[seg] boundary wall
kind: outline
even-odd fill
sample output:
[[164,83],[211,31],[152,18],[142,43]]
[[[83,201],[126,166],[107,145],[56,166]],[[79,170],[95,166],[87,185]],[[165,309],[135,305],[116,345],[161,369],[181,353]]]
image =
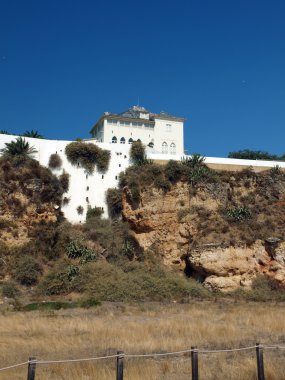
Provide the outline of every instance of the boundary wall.
[[[41,165],[48,167],[49,158],[51,154],[57,153],[62,160],[62,167],[51,171],[58,176],[64,171],[70,174],[70,182],[69,191],[63,195],[70,199],[67,205],[62,206],[62,210],[67,220],[73,223],[80,223],[85,221],[88,206],[95,207],[101,207],[104,212],[102,217],[107,217],[106,192],[108,188],[118,187],[118,177],[120,172],[125,170],[130,164],[129,152],[130,148],[130,144],[120,144],[100,143],[92,139],[83,140],[86,142],[96,143],[100,148],[107,149],[111,152],[111,157],[108,171],[104,174],[100,173],[95,170],[93,174],[86,174],[85,170],[79,165],[71,165],[65,154],[65,147],[72,141],[39,139],[26,137],[24,138],[38,151],[32,156],[39,161]],[[267,170],[277,165],[285,171],[285,162],[247,160],[211,157],[205,157],[205,163],[210,167],[217,170],[227,170],[236,171],[251,167],[256,171],[260,171]],[[170,155],[148,152],[148,157],[157,163],[162,164],[170,160],[181,160],[182,155]],[[14,140],[19,136],[0,134],[0,149],[4,148],[5,144]],[[83,214],[79,215],[77,211],[77,206],[82,206],[84,210]]]

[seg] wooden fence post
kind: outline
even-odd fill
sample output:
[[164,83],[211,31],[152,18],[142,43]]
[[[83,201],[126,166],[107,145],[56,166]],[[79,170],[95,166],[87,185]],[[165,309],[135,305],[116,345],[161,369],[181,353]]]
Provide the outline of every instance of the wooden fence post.
[[117,365],[116,376],[116,380],[123,380],[124,374],[124,352],[122,351],[118,351],[117,354]]
[[198,380],[198,351],[197,347],[191,347],[192,351],[191,350],[191,354],[192,372],[192,380]]
[[258,343],[256,343],[256,352],[257,364],[257,368],[258,380],[265,380],[264,368],[263,353],[263,346]]
[[31,362],[37,359],[35,357],[31,357],[29,358],[28,369],[27,380],[33,380],[35,379],[36,363]]

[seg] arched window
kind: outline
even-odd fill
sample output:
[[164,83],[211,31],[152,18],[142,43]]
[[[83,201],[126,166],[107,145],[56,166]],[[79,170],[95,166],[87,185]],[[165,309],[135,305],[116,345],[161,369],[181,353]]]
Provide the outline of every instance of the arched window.
[[172,154],[176,154],[176,147],[175,143],[172,142],[170,145],[170,153]]
[[132,144],[133,143],[133,139],[131,137],[128,141],[129,144]]
[[123,136],[120,140],[121,145],[122,144],[125,144],[125,138]]
[[148,145],[151,149],[152,148],[154,147],[154,144],[152,140]]
[[115,135],[112,139],[112,143],[117,143],[117,139]]
[[167,155],[168,151],[168,144],[165,142],[163,142],[162,147],[162,153],[166,153]]

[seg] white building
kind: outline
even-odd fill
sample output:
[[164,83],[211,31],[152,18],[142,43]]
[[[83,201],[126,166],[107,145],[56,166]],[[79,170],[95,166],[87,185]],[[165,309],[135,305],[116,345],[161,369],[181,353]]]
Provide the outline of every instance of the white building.
[[152,148],[154,153],[173,154],[184,155],[184,138],[183,131],[184,119],[180,117],[176,117],[163,112],[156,114],[150,112],[143,107],[133,106],[127,111],[120,114],[105,112],[91,130],[90,133],[98,142],[107,143],[130,144],[134,141],[140,140],[143,144]]

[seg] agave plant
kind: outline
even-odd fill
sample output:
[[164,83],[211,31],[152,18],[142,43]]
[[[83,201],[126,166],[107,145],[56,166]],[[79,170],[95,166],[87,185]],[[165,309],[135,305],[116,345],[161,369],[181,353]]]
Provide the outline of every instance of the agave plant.
[[11,143],[5,143],[6,148],[0,149],[1,153],[12,156],[30,156],[37,152],[35,148],[30,146],[30,145],[26,140],[21,137],[19,137],[14,141],[9,142]]
[[32,131],[27,131],[22,135],[25,137],[29,137],[33,138],[44,139],[44,136],[38,133],[38,131],[30,130]]
[[191,155],[193,156],[183,158],[181,159],[181,163],[186,166],[195,169],[202,167],[205,167],[205,162],[204,164],[205,158],[205,157],[199,154],[195,153]]

